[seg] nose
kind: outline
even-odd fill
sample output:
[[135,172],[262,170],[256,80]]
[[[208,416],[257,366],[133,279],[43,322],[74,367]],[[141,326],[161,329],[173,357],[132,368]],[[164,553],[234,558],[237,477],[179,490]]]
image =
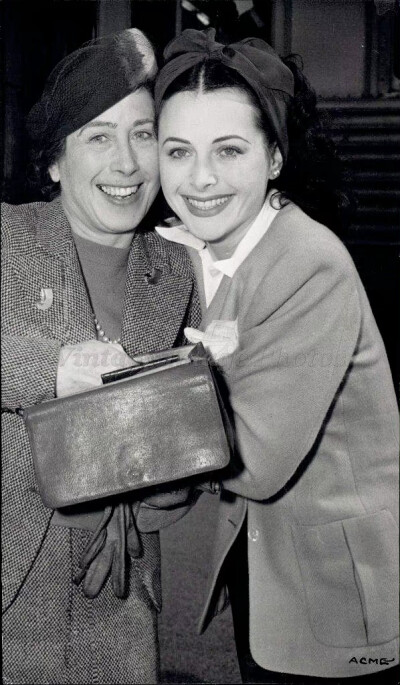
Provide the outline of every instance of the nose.
[[216,185],[218,181],[216,171],[211,160],[207,157],[202,158],[197,156],[193,163],[190,176],[192,184],[198,190],[206,189],[207,187]]
[[128,176],[129,176],[139,169],[139,165],[137,155],[129,141],[121,141],[117,143],[114,156],[111,165],[112,171],[116,171]]

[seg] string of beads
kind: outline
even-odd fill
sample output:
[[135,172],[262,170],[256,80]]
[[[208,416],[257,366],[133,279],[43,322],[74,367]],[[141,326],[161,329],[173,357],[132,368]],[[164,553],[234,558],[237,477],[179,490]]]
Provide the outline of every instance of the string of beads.
[[121,342],[121,338],[120,337],[116,339],[112,339],[105,335],[105,331],[103,329],[97,318],[94,315],[94,321],[96,330],[99,338],[102,342],[109,343],[119,344]]

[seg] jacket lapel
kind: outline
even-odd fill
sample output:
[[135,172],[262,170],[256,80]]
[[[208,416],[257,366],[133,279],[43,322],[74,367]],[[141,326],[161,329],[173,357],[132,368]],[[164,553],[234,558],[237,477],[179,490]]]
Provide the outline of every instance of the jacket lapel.
[[188,266],[188,259],[185,252],[176,246],[172,247],[155,234],[138,232],[134,238],[129,259],[125,292],[121,339],[125,350],[131,357],[136,354],[167,349],[180,342],[186,320],[194,282]]
[[[131,355],[170,348],[181,340],[194,285],[194,281],[185,249],[170,245],[157,235],[151,232],[143,234],[139,230],[134,237],[128,263],[124,300],[121,340],[126,352]],[[57,282],[57,300],[60,322],[56,330],[52,329],[51,333],[66,343],[74,344],[96,337],[92,309],[82,273],[70,226],[62,208],[61,199],[57,199],[41,208],[38,218],[37,237],[41,253],[32,271],[32,277],[37,278],[45,252],[48,269],[52,275],[52,283]],[[42,287],[51,287],[44,278],[38,280],[38,293]],[[64,329],[60,336],[60,325]]]
[[[233,277],[224,276],[214,297],[204,314],[200,328],[204,331],[207,326],[214,320],[223,319],[234,320],[239,316],[238,305],[240,298],[238,294],[238,289],[242,287],[240,284],[246,276],[246,271],[249,267],[249,262],[252,258],[252,253],[250,253],[239,267]],[[260,243],[271,240],[270,236],[281,228],[284,224],[286,213],[292,210],[292,205],[290,204],[285,207],[274,217],[268,230],[261,239]],[[268,261],[262,264],[263,273],[267,273],[271,267],[272,254],[271,256],[267,250]],[[196,255],[199,262],[200,258]]]
[[217,320],[223,318],[236,318],[236,316],[224,314],[221,318],[221,312],[223,312],[226,307],[227,298],[231,293],[232,279],[225,275],[224,275],[219,287],[203,317],[200,329],[204,331],[208,324],[210,324],[213,320]]
[[62,293],[64,335],[62,339],[70,344],[74,344],[96,337],[92,309],[85,284],[70,226],[62,207],[61,199],[58,198],[46,206],[42,214],[42,219],[38,225],[37,232],[38,241],[42,249],[52,261],[52,268],[54,272],[60,274]]
[[41,335],[59,340],[63,344],[80,341],[94,336],[94,325],[89,302],[69,224],[62,209],[61,200],[58,198],[52,202],[33,205],[35,211],[30,219],[31,231],[27,232],[20,250],[15,250],[8,258],[12,267],[20,298],[19,307],[21,320],[24,324],[23,335]]
[[55,262],[38,248],[29,251],[12,254],[8,257],[9,265],[12,270],[15,283],[14,288],[18,300],[17,310],[19,319],[14,322],[15,331],[24,336],[52,338],[64,341],[66,333],[64,324],[63,305],[63,272],[60,264]]
[[197,281],[202,314],[202,319],[198,329],[204,331],[208,324],[215,319],[221,318],[220,314],[223,309],[229,292],[231,287],[232,281],[229,277],[224,276],[208,308],[206,304],[202,263],[198,251],[193,248],[188,247],[187,250],[191,260]]

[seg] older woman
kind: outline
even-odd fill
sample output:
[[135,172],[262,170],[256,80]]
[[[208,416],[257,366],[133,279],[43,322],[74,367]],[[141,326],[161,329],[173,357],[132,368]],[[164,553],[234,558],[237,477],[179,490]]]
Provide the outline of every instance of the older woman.
[[[3,421],[3,662],[5,683],[156,683],[158,676],[157,615],[160,605],[160,566],[158,533],[153,531],[177,517],[176,505],[185,502],[185,493],[165,494],[129,508],[129,551],[132,557],[125,583],[123,554],[117,555],[116,524],[125,504],[116,504],[102,539],[106,546],[99,550],[91,542],[92,531],[104,525],[102,508],[92,508],[70,516],[44,508],[37,491],[29,444],[19,409],[58,396],[97,385],[103,372],[129,364],[129,355],[166,348],[183,343],[183,327],[196,319],[197,298],[190,263],[183,248],[169,245],[148,229],[151,220],[146,217],[160,187],[152,89],[156,66],[153,50],[142,32],[133,29],[90,43],[63,59],[49,77],[43,95],[29,115],[28,125],[35,149],[36,168],[43,184],[56,196],[51,202],[2,207],[3,248],[3,370],[2,395]],[[143,533],[138,540],[132,510]]]
[[156,87],[156,107],[159,111],[159,138],[161,181],[166,199],[183,224],[158,229],[168,240],[186,244],[196,270],[203,300],[202,330],[189,330],[186,335],[207,345],[224,372],[236,431],[236,456],[231,473],[222,483],[219,524],[207,603],[201,624],[203,629],[225,604],[223,589],[228,584],[243,682],[337,683],[352,678],[357,682],[394,682],[393,668],[398,659],[397,563],[397,472],[398,452],[397,407],[386,354],[360,279],[345,247],[324,223],[335,229],[339,215],[339,200],[328,145],[321,133],[313,95],[294,61],[283,62],[269,45],[258,39],[247,39],[227,47],[215,42],[214,32],[186,31],[168,46]]

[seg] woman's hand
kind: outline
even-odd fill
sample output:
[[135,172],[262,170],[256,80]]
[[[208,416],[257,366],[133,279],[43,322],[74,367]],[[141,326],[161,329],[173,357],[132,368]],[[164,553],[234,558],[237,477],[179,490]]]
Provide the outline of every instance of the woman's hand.
[[56,385],[56,396],[60,397],[91,389],[102,385],[101,375],[114,370],[131,366],[133,362],[119,343],[105,343],[95,340],[92,340],[73,345],[67,345],[61,348],[57,372]]
[[206,328],[204,332],[191,327],[186,327],[183,332],[190,343],[197,343],[201,342],[206,349],[215,361],[234,353],[237,348],[239,343],[238,330],[238,324],[237,319],[233,320],[213,320]]

